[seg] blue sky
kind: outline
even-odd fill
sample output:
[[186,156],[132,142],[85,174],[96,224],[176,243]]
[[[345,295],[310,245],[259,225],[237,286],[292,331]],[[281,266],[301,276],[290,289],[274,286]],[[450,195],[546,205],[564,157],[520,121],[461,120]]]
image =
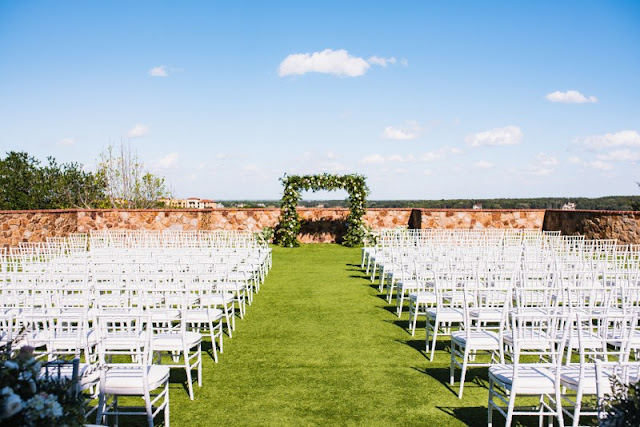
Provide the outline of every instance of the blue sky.
[[[60,161],[78,161],[90,169],[108,144],[127,140],[151,170],[166,177],[175,195],[219,199],[278,199],[283,191],[278,178],[285,173],[360,173],[367,176],[372,199],[427,199],[560,196],[597,196],[640,193],[635,181],[640,179],[640,1],[434,2],[430,1],[212,2],[0,1],[0,151],[26,151],[41,159],[52,155]],[[306,198],[332,197],[322,192]]]

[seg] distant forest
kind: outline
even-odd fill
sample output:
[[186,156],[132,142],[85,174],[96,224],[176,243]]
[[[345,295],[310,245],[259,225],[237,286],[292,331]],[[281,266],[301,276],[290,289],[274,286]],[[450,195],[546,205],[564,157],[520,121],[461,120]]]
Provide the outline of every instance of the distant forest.
[[[480,203],[484,209],[560,209],[567,203],[575,203],[576,209],[597,210],[640,210],[640,196],[606,196],[608,197],[595,198],[575,197],[577,198],[558,197],[499,199],[466,199],[434,200],[368,200],[368,207],[375,208],[435,208],[469,209]],[[227,201],[218,201],[226,207],[244,207],[248,208],[263,207],[279,207],[279,201],[269,200],[229,200]],[[348,200],[302,200],[299,205],[306,207],[348,207]]]

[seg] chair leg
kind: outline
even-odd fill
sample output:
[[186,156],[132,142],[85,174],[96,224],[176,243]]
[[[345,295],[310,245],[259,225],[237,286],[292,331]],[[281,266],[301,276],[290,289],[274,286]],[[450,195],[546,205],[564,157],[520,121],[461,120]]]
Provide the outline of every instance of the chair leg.
[[165,386],[165,392],[164,390],[165,396],[164,418],[165,427],[170,427],[170,415],[169,394],[169,384],[168,380]]
[[510,427],[512,422],[513,414],[515,406],[515,401],[516,395],[515,393],[512,389],[509,395],[509,401],[508,406],[507,415],[505,423],[505,427]]
[[[578,387],[578,390],[576,396],[575,407],[573,417],[573,421],[572,426],[577,427],[579,424],[580,415],[582,403],[582,397],[583,393],[581,387]],[[562,411],[559,412],[562,413]]]
[[194,400],[194,396],[193,387],[192,381],[191,368],[189,360],[189,353],[188,349],[185,349],[184,357],[185,361],[185,369],[187,378],[187,382],[190,400]]
[[153,409],[151,403],[151,396],[147,394],[147,395],[144,396],[145,402],[145,406],[147,417],[148,426],[150,427],[154,427],[153,416]]
[[217,347],[216,344],[215,330],[213,326],[213,323],[210,319],[209,324],[209,328],[211,340],[213,357],[215,362],[218,363]]
[[99,397],[98,408],[96,418],[96,424],[103,424],[105,416],[103,414],[105,409],[106,399],[104,393],[100,393]]
[[118,403],[118,397],[119,396],[115,395],[113,397],[113,403],[115,423],[116,426],[119,425]]
[[451,340],[450,364],[449,371],[450,376],[449,383],[452,387],[454,384],[455,362],[456,362],[455,358],[456,352],[456,344],[454,340]]
[[492,427],[493,413],[493,382],[490,377],[489,382],[489,393],[488,402],[487,409],[488,407],[487,422],[487,427]]
[[437,339],[439,323],[436,318],[436,320],[434,323],[432,340],[431,344],[430,361],[433,361],[434,357]]
[[415,332],[417,321],[417,302],[415,303],[410,298],[409,303],[409,309],[410,327],[411,337],[415,336]]
[[223,348],[223,341],[224,337],[222,325],[222,321],[220,320],[217,326],[218,330],[219,328],[218,334],[219,338],[218,341],[219,345],[220,353],[223,353],[224,349]]
[[464,351],[462,368],[458,398],[462,400],[464,386],[466,377],[466,373],[468,366],[469,351],[468,347],[465,347]]
[[404,304],[404,289],[402,289],[398,288],[399,295],[396,295],[396,306],[398,310],[398,317],[402,317],[402,311]]
[[198,373],[197,371],[198,379],[198,386],[201,387],[202,385],[202,358],[201,343],[199,343],[197,347],[197,353]]

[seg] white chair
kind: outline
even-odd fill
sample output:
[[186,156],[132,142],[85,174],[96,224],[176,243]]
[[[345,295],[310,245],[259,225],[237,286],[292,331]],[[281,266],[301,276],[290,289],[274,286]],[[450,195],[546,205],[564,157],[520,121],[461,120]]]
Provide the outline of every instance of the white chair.
[[[505,417],[507,427],[511,426],[514,415],[538,416],[541,425],[545,417],[555,417],[559,425],[563,427],[564,423],[562,415],[560,378],[563,353],[569,323],[567,314],[548,314],[544,317],[531,312],[511,315],[512,335],[513,339],[511,360],[512,364],[502,364],[490,366],[489,374],[488,426],[493,426],[493,415],[496,411]],[[535,396],[539,398],[538,408],[516,408],[515,404],[517,396]],[[535,363],[524,363],[520,358],[524,356],[537,358],[541,361]]]
[[[637,315],[613,314],[589,314],[577,313],[577,332],[579,348],[579,365],[572,364],[562,368],[561,381],[563,387],[572,391],[575,395],[564,394],[564,399],[574,410],[563,409],[565,413],[573,420],[573,427],[580,425],[580,418],[586,416],[597,416],[597,408],[583,408],[583,396],[597,396],[598,388],[595,366],[595,361],[624,363],[628,361],[630,349],[630,338],[637,321]],[[601,381],[599,386],[609,390],[612,388]]]
[[222,325],[223,311],[215,307],[217,303],[210,296],[214,294],[213,290],[207,287],[196,287],[192,285],[188,287],[187,302],[184,312],[183,320],[188,325],[192,327],[191,329],[199,333],[203,329],[208,330],[211,340],[213,357],[216,363],[218,362],[218,347],[223,353],[223,332]]
[[[503,344],[501,337],[507,318],[507,313],[510,306],[511,290],[507,289],[482,287],[464,289],[464,319],[461,330],[451,333],[450,385],[454,385],[454,375],[456,366],[461,369],[460,383],[458,397],[462,398],[466,373],[469,366],[478,367],[485,367],[497,363],[504,363]],[[476,361],[477,352],[486,352],[490,354],[490,361]]]
[[[201,348],[202,334],[187,329],[186,301],[184,299],[180,310],[168,305],[165,314],[157,310],[150,315],[151,331],[151,350],[159,364],[163,362],[162,353],[168,353],[175,364],[167,365],[172,368],[184,368],[187,379],[187,384],[190,400],[194,399],[192,375],[192,370],[197,369],[197,385],[202,386],[202,353]],[[185,294],[182,298],[187,298]]]
[[449,279],[436,280],[434,284],[436,296],[436,306],[426,309],[426,332],[425,347],[430,356],[430,361],[433,361],[438,335],[439,333],[450,334],[453,324],[461,324],[464,320],[464,311],[463,307],[464,301],[459,289],[457,276],[454,274]]
[[[106,312],[98,313],[96,317],[97,329],[99,334],[98,351],[99,362],[101,366],[100,373],[99,398],[96,420],[97,424],[104,424],[109,416],[114,416],[117,425],[119,415],[146,415],[149,427],[153,427],[155,416],[164,411],[164,424],[169,427],[169,390],[168,383],[170,372],[168,366],[151,365],[148,326],[151,322],[142,315],[125,315],[119,311],[114,314]],[[141,396],[144,401],[144,411],[136,408],[119,408],[118,403],[118,396]],[[128,357],[129,362],[118,362],[124,357]],[[108,397],[112,397],[111,403]],[[151,393],[157,391],[156,395]]]

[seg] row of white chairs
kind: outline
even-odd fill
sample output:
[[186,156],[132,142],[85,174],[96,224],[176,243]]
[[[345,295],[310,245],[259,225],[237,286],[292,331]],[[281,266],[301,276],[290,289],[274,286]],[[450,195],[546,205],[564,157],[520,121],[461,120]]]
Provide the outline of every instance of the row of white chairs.
[[[638,380],[639,364],[629,360],[640,351],[640,333],[637,317],[640,312],[640,272],[637,246],[621,246],[612,241],[587,241],[583,238],[536,231],[482,232],[388,230],[382,232],[378,245],[363,249],[362,268],[372,269],[372,280],[378,275],[381,291],[385,291],[390,303],[395,290],[397,313],[401,315],[404,298],[409,298],[410,331],[414,335],[417,316],[426,316],[426,351],[432,361],[438,336],[444,333],[451,337],[450,383],[455,384],[455,369],[461,370],[458,395],[462,398],[466,372],[471,365],[489,367],[489,425],[496,411],[504,416],[510,426],[514,415],[530,415],[554,417],[561,426],[566,416],[576,426],[588,415],[597,415],[597,411],[583,407],[584,396],[601,396],[611,389],[608,375],[623,365],[629,367],[627,379]],[[515,408],[516,396],[538,396],[540,404],[532,411]],[[600,381],[596,380],[595,360],[602,362]]]
[[[197,370],[196,383],[202,385],[202,333],[207,330],[211,338],[212,356],[216,362],[223,349],[223,326],[226,321],[229,338],[235,326],[235,311],[242,318],[271,266],[271,253],[266,244],[249,233],[152,233],[122,231],[93,233],[85,238],[84,250],[80,250],[82,237],[74,236],[76,243],[54,239],[47,245],[30,244],[4,253],[0,275],[0,346],[28,344],[46,359],[69,358],[80,359],[80,383],[98,398],[96,421],[101,424],[111,416],[143,413],[152,427],[155,416],[164,411],[166,426],[169,422],[168,363],[185,371],[189,396],[193,399],[192,371]],[[120,395],[143,396],[145,404],[141,413],[117,407]]]

